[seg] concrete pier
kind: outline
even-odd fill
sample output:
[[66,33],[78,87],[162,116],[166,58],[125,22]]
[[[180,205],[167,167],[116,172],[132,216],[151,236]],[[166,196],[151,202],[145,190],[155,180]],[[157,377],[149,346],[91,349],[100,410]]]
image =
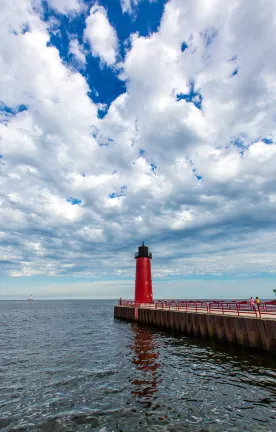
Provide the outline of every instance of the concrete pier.
[[252,347],[269,351],[276,353],[276,318],[255,318],[251,316],[237,316],[191,312],[145,308],[141,307],[137,308],[126,306],[114,306],[114,317],[129,321],[134,321],[144,324],[181,332],[186,335],[214,339],[225,343],[229,343]]

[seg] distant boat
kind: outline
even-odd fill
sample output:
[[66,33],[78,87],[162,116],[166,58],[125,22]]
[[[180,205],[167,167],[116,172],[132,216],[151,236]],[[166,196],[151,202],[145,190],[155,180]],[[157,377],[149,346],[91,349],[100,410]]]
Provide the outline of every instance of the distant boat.
[[30,295],[27,300],[30,301],[34,300],[33,299],[32,295]]

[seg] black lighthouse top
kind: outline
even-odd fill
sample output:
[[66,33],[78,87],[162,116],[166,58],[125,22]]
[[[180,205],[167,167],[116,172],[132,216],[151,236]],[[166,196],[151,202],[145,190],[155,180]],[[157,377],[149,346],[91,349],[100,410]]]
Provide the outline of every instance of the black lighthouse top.
[[141,246],[138,247],[138,252],[135,253],[135,259],[141,257],[146,257],[151,259],[152,258],[152,254],[153,253],[149,252],[148,247],[144,245],[144,241]]

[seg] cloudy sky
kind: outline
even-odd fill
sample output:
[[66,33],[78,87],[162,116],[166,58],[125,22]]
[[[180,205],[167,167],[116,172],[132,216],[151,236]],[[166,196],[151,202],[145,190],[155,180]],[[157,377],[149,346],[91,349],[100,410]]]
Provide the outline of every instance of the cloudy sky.
[[134,253],[143,240],[153,253],[152,263],[155,297],[272,296],[272,289],[276,287],[276,88],[276,1],[270,0],[0,0],[1,15],[0,38],[0,296],[81,297],[133,297],[135,264]]

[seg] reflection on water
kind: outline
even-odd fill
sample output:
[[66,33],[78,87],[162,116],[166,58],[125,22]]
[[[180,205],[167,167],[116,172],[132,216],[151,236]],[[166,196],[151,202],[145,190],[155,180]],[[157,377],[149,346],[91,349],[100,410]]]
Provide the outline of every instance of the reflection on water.
[[[131,381],[131,387],[130,392],[144,409],[139,415],[146,418],[149,426],[144,430],[155,430],[174,431],[178,430],[197,431],[238,431],[242,430],[263,431],[273,431],[276,427],[276,367],[275,358],[270,353],[258,352],[253,350],[200,339],[188,338],[180,334],[175,334],[165,331],[136,324],[129,324],[133,335],[133,342],[130,346],[131,350],[131,362],[135,367]],[[153,424],[155,429],[150,429]]]
[[161,364],[158,362],[159,354],[157,344],[154,338],[154,334],[146,329],[145,327],[140,327],[136,324],[132,324],[132,330],[134,334],[134,344],[129,346],[132,350],[132,363],[136,366],[138,373],[135,379],[131,383],[133,387],[132,388],[131,394],[136,395],[140,403],[145,406],[150,407],[152,404],[152,397],[157,391],[158,383],[162,382],[158,370]]

